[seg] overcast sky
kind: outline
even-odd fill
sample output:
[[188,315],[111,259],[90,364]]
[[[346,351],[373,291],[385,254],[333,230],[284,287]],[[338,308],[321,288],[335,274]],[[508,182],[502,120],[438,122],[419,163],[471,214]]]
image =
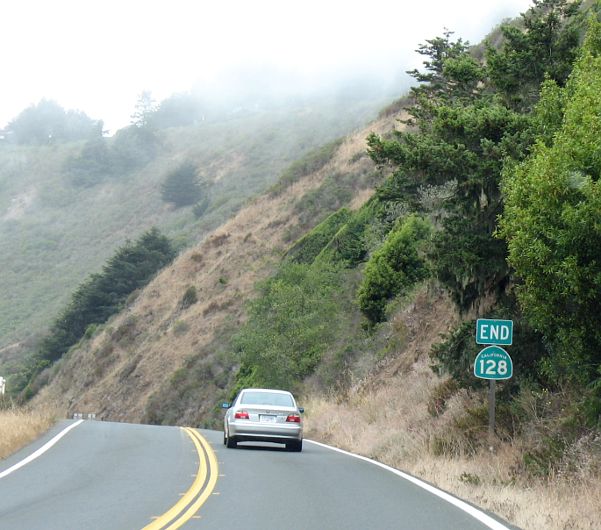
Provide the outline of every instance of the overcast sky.
[[16,0],[2,3],[0,10],[0,34],[2,38],[2,80],[0,84],[0,128],[25,108],[44,98],[55,100],[65,108],[82,110],[95,119],[104,119],[106,128],[113,129],[128,125],[137,98],[142,90],[150,90],[157,101],[174,93],[213,83],[225,73],[239,68],[264,70],[275,68],[307,80],[324,81],[364,72],[374,76],[401,72],[419,65],[422,59],[413,51],[425,40],[441,34],[445,27],[455,32],[455,36],[476,43],[504,18],[517,16],[531,5],[531,0],[424,0],[420,1],[384,0],[161,0]]

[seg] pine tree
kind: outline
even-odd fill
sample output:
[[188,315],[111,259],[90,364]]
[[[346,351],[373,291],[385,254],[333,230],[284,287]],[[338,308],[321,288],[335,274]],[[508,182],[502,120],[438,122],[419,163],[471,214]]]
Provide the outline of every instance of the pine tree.
[[161,193],[163,201],[172,203],[177,207],[189,206],[198,202],[203,197],[203,186],[199,183],[196,166],[190,162],[186,162],[168,174],[165,179],[161,187]]

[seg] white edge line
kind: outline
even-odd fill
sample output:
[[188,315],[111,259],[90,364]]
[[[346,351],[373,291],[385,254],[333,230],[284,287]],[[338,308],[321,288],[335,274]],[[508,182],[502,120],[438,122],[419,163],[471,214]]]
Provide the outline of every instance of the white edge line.
[[52,447],[64,436],[71,430],[80,424],[85,420],[78,420],[78,421],[68,426],[30,455],[24,459],[2,472],[0,472],[0,479],[5,477],[15,471],[36,459]]
[[488,527],[493,530],[510,530],[509,528],[473,506],[433,486],[417,478],[384,464],[369,458],[355,454],[318,442],[311,440],[304,440],[311,443],[373,464],[393,473],[448,502],[458,508],[467,513]]

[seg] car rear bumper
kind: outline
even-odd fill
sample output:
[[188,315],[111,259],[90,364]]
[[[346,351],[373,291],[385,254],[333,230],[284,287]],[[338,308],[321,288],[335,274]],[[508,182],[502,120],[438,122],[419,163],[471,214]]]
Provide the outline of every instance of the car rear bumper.
[[239,441],[253,441],[276,442],[284,443],[288,441],[300,441],[303,437],[303,430],[301,425],[295,423],[283,424],[268,424],[245,421],[243,422],[231,422],[229,425],[229,436]]

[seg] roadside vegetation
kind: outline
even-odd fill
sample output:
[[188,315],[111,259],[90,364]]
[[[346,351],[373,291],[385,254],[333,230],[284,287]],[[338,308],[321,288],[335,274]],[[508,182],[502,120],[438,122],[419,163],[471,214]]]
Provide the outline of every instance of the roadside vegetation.
[[49,407],[38,407],[34,408],[26,407],[17,407],[9,400],[0,395],[0,459],[1,461],[36,439],[50,428],[57,420],[59,416],[56,410]]
[[[487,403],[483,393],[466,389],[458,390],[452,379],[437,377],[430,368],[427,354],[418,355],[419,339],[403,351],[400,357],[404,362],[396,376],[390,377],[390,371],[399,370],[398,359],[389,359],[378,376],[358,381],[343,394],[312,395],[301,402],[306,409],[306,437],[370,457],[419,477],[499,515],[518,527],[527,530],[597,529],[601,514],[601,433],[591,430],[571,446],[547,445],[547,441],[566,417],[560,409],[574,397],[533,390],[521,393],[510,406],[499,410],[499,439],[491,452],[482,442],[486,439],[487,421]],[[428,297],[426,306],[417,301],[419,315],[430,314],[432,301],[442,307],[450,302]]]

